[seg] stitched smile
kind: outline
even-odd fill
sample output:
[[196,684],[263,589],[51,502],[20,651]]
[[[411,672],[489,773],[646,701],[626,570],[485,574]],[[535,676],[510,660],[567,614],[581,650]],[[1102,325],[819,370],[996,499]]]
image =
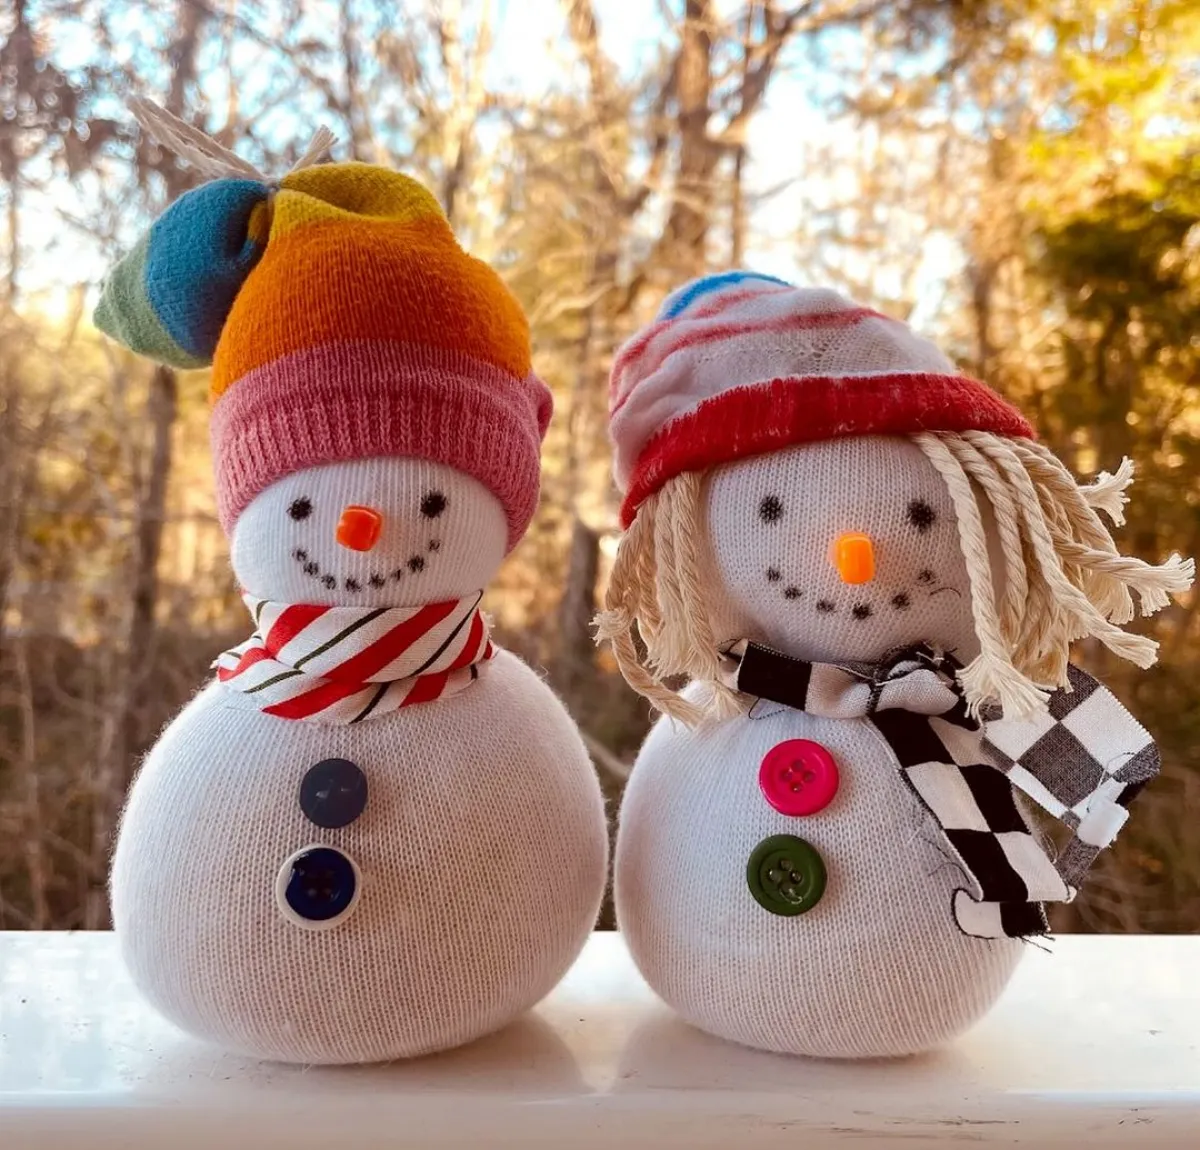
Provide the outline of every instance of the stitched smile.
[[[850,616],[857,621],[863,621],[875,616],[877,605],[867,602],[857,602],[850,607]],[[906,611],[911,605],[911,595],[906,592],[898,592],[890,598],[890,605],[894,611]],[[837,612],[839,606],[831,599],[822,597],[814,602],[815,611],[821,614],[831,614]],[[802,599],[805,592],[794,586],[787,586],[782,593],[785,599],[792,602]],[[953,588],[943,588],[947,590],[956,590]]]
[[[404,565],[397,568],[389,576],[373,572],[364,579],[346,576],[342,577],[321,570],[320,565],[309,557],[309,553],[304,548],[295,548],[292,553],[293,559],[299,564],[306,575],[327,589],[332,590],[338,587],[340,583],[344,590],[352,593],[361,591],[364,585],[377,589],[386,586],[389,580],[400,581],[408,574],[417,575],[425,570],[427,562],[423,555],[415,554],[408,559]],[[437,552],[441,546],[440,539],[432,539],[426,549],[431,553]]]

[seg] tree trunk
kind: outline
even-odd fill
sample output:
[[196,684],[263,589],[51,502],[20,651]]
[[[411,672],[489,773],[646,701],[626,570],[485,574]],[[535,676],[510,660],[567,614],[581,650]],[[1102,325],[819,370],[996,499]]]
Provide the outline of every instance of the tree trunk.
[[8,230],[9,264],[6,286],[6,301],[9,308],[14,309],[17,301],[18,281],[18,273],[20,258],[19,222],[20,218],[19,203],[20,172],[15,170],[9,180],[8,213]]
[[594,678],[594,645],[591,635],[591,624],[597,610],[596,588],[599,572],[600,534],[588,526],[577,513],[573,519],[564,592],[559,608],[560,656],[561,671],[559,677],[562,691],[570,701]]
[[129,628],[130,699],[125,718],[125,753],[136,753],[143,739],[142,716],[145,689],[152,681],[149,676],[156,640],[156,610],[158,598],[158,566],[167,507],[167,495],[172,457],[172,438],[178,403],[177,377],[171,369],[159,366],[153,373],[147,405],[147,415],[151,431],[151,449],[149,469],[144,481],[139,506]]
[[713,14],[710,0],[687,0],[681,38],[677,86],[679,145],[679,158],[671,208],[664,233],[666,270],[674,284],[700,272],[704,265],[706,243],[713,198],[713,177],[718,152],[709,136],[712,89],[711,67]]
[[[95,802],[93,807],[91,857],[99,872],[106,866],[121,807],[147,734],[144,726],[148,692],[157,689],[151,674],[157,638],[158,569],[172,460],[172,443],[178,403],[177,376],[172,369],[159,365],[151,376],[145,412],[149,433],[149,465],[138,479],[136,499],[136,525],[131,574],[131,604],[125,640],[123,681],[113,698],[121,710],[112,727],[108,749],[97,772]],[[165,103],[168,110],[183,118],[187,88],[194,79],[200,34],[208,10],[187,0],[178,5],[178,34],[168,53],[173,69]],[[85,929],[100,929],[108,924],[107,894],[103,885],[91,890],[85,912]],[[173,199],[187,189],[190,177],[176,165],[167,166],[164,173],[168,194]]]

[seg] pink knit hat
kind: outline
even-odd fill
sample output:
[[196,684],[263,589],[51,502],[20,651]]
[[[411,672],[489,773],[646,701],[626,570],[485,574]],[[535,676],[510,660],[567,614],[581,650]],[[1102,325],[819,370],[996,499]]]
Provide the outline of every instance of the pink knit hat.
[[211,366],[212,439],[219,520],[227,533],[256,494],[287,474],[324,464],[380,456],[411,456],[438,461],[474,477],[497,497],[507,514],[509,550],[520,540],[537,506],[540,476],[540,445],[553,409],[549,391],[532,370],[528,323],[520,305],[493,269],[461,249],[436,198],[413,179],[375,165],[321,163],[292,172],[276,184],[240,177],[213,180],[176,200],[109,277],[96,316],[101,327],[133,350],[178,367]]
[[987,431],[1006,436],[1033,438],[1034,431],[1021,414],[985,385],[960,373],[932,343],[915,336],[904,324],[853,304],[832,290],[796,288],[780,280],[743,270],[701,278],[677,290],[665,300],[655,321],[623,346],[613,365],[610,386],[610,433],[615,449],[615,476],[623,497],[622,524],[628,528],[641,502],[676,475],[801,443],[850,435],[900,435],[926,431]]

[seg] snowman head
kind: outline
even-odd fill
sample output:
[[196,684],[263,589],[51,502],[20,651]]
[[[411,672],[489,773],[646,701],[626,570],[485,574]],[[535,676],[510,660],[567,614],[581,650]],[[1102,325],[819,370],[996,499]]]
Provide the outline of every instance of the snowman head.
[[1046,704],[1046,688],[1065,685],[1069,643],[1089,635],[1142,667],[1154,662],[1155,643],[1119,629],[1134,617],[1134,593],[1147,614],[1191,583],[1192,563],[1174,557],[1159,568],[1120,555],[1098,512],[1119,524],[1131,467],[1082,487],[1034,435],[1023,415],[984,384],[961,374],[939,349],[897,321],[825,289],[799,288],[754,272],[732,271],[695,280],[667,296],[655,321],[627,342],[615,358],[610,389],[610,427],[624,528],[599,626],[629,683],[667,713],[695,722],[705,711],[665,688],[663,679],[681,674],[710,682],[714,710],[726,713],[746,703],[719,683],[722,648],[746,638],[810,661],[875,662],[905,646],[921,642],[956,653],[965,700],[974,711],[994,699],[1012,716]]
[[[721,652],[743,637],[808,661],[871,662],[919,642],[953,653],[966,665],[959,678],[972,710],[996,700],[1012,717],[1045,705],[1047,688],[1065,685],[1069,645],[1078,638],[1094,636],[1115,653],[1144,667],[1154,663],[1156,644],[1116,626],[1134,618],[1136,594],[1144,615],[1157,610],[1192,583],[1193,563],[1174,556],[1159,567],[1120,555],[1097,511],[1119,522],[1132,466],[1080,487],[1047,449],[985,433],[943,433],[909,437],[855,437],[800,444],[770,454],[732,461],[704,473],[681,472],[642,502],[619,547],[599,631],[609,639],[626,680],[662,710],[688,722],[733,713],[747,704],[719,682]],[[663,679],[682,675],[708,682],[707,705],[688,704],[664,686]],[[632,639],[637,627],[645,656]]]
[[234,570],[251,595],[293,603],[407,605],[477,593],[528,528],[539,499],[541,446],[553,409],[551,393],[532,368],[528,322],[519,302],[494,270],[462,249],[434,195],[407,175],[360,163],[312,163],[273,181],[247,172],[244,165],[179,197],[108,276],[95,322],[125,347],[183,369],[210,365],[211,430],[218,518],[232,542]]
[[477,480],[444,464],[414,457],[380,457],[315,466],[280,478],[255,496],[236,521],[231,538],[232,565],[242,588],[253,597],[282,602],[374,607],[406,606],[457,599],[482,590],[498,569],[507,549],[508,521],[501,501]]
[[952,498],[937,471],[916,444],[900,438],[857,437],[802,445],[721,466],[707,475],[701,495],[707,565],[720,589],[710,613],[718,644],[751,636],[773,648],[814,662],[876,662],[898,649],[924,642],[952,653],[965,664],[980,652],[972,611],[971,584]]

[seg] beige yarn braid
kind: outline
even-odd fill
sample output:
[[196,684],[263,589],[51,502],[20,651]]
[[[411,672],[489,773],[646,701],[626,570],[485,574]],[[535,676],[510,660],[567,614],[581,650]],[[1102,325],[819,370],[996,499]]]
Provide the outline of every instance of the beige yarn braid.
[[[1096,637],[1115,654],[1145,668],[1154,663],[1158,645],[1146,636],[1128,634],[1115,625],[1102,608],[1121,605],[1107,584],[1132,587],[1142,599],[1145,614],[1169,601],[1169,594],[1187,590],[1194,576],[1194,562],[1175,555],[1158,567],[1119,555],[1081,490],[1060,462],[1044,449],[1029,451],[1022,445],[977,432],[971,439],[948,435],[916,437],[938,467],[936,442],[952,455],[964,455],[964,448],[948,446],[954,441],[967,444],[966,451],[983,451],[1002,468],[1016,495],[1013,505],[1019,513],[1021,533],[1035,560],[1037,576],[1048,593],[1049,611],[1033,612],[1027,623],[1038,634],[1045,628],[1049,642],[1034,642],[1032,651],[1006,653],[1032,655],[1032,660],[1013,660],[1017,671],[1037,674],[1050,687],[1065,686],[1069,642],[1088,636]],[[955,503],[973,588],[980,573],[973,569],[978,550],[965,539],[977,517],[965,502],[960,506],[961,492],[943,470]],[[1047,512],[1049,502],[1054,502],[1066,524],[1103,546],[1086,546],[1053,526],[1058,517]],[[986,655],[987,606],[981,619],[978,600],[975,607],[976,623]],[[1101,485],[1102,498],[1109,498],[1115,485],[1111,476]],[[962,677],[970,703],[972,695],[969,667]],[[1019,714],[999,691],[996,696],[1010,714]],[[1082,573],[1077,583],[1067,576],[1071,567]],[[1038,486],[1029,473],[1033,471],[1044,481]],[[1124,487],[1132,477],[1127,469]]]
[[[1072,522],[1088,529],[1080,532],[1078,541],[1105,555],[1096,555],[1087,560],[1088,569],[1118,578],[1138,595],[1142,614],[1148,616],[1169,605],[1171,595],[1187,589],[1194,574],[1194,561],[1174,553],[1163,563],[1157,566],[1120,556],[1097,516],[1088,507],[1081,518]],[[1060,497],[1071,478],[1060,462],[1043,446],[1033,443],[1014,445],[1014,449],[1031,475],[1048,491]],[[1132,464],[1126,459],[1116,477],[1102,475],[1095,488],[1103,481],[1114,486],[1124,474],[1124,483],[1118,490],[1123,492],[1132,480]],[[1124,522],[1121,508],[1125,500],[1119,495],[1120,502],[1116,504],[1114,522]],[[1080,492],[1086,496],[1090,489],[1084,487]],[[1078,554],[1077,548],[1071,548],[1072,554]]]
[[[968,450],[988,461],[998,472],[1011,496],[1008,506],[1015,517],[1020,538],[1020,561],[1025,571],[1028,598],[1022,609],[1021,625],[1009,648],[1012,663],[1040,683],[1059,684],[1066,674],[1070,637],[1066,632],[1048,580],[1042,576],[1038,553],[1025,526],[1020,499],[1029,500],[1028,479],[1006,441],[993,436],[975,436],[973,432],[970,438],[964,434]],[[1034,503],[1049,517],[1066,522],[1066,514],[1059,505],[1038,504]],[[1003,557],[1006,579],[1010,566],[1010,554],[1005,550]]]
[[[134,95],[128,102],[130,112],[144,131],[161,145],[189,164],[205,179],[240,177],[270,184],[272,180],[234,152],[148,98]],[[306,149],[288,172],[295,172],[324,160],[337,139],[324,125],[317,129]]]
[[1116,557],[1118,551],[1097,513],[1088,503],[1089,498],[1112,498],[1114,503],[1105,510],[1115,522],[1123,521],[1124,488],[1132,481],[1132,463],[1125,459],[1115,478],[1103,474],[1093,487],[1076,487],[1073,479],[1059,460],[1042,447],[1031,454],[1025,444],[1014,444],[1003,447],[1005,465],[1011,469],[1024,468],[1036,481],[1036,488],[1050,530],[1068,573],[1076,576],[1097,608],[1111,622],[1123,624],[1132,620],[1136,613],[1129,588],[1097,567],[1079,564],[1073,548],[1081,543]]
[[968,475],[982,487],[990,502],[1005,561],[1005,581],[1001,619],[1001,630],[1005,643],[1010,649],[1017,643],[1027,609],[1030,590],[1025,555],[1025,549],[1013,494],[995,465],[967,441],[948,436],[944,441]]
[[[745,708],[740,696],[716,680],[720,662],[706,605],[697,545],[703,477],[695,473],[683,473],[641,504],[636,518],[621,540],[606,594],[605,609],[595,617],[596,642],[609,641],[619,669],[629,685],[662,712],[693,727],[708,719],[719,720]],[[662,679],[683,674],[706,683],[706,697],[701,705],[690,702],[664,685]],[[634,634],[635,627],[645,649],[645,659],[640,656]]]
[[1012,663],[1010,649],[1004,640],[998,616],[987,539],[978,504],[967,473],[941,436],[922,432],[913,438],[944,480],[956,512],[960,539],[968,572],[976,634],[980,644],[980,654],[959,673],[969,714],[977,716],[983,704],[991,699],[999,702],[1007,715],[1018,716],[1028,715],[1046,703],[1049,693],[1030,680]]
[[[961,434],[922,433],[913,438],[944,480],[954,505],[971,587],[972,610],[981,652],[960,676],[969,708],[977,714],[985,702],[998,701],[1010,717],[1027,714],[1044,704],[1048,690],[1065,685],[1070,643],[1093,635],[1116,654],[1144,668],[1156,661],[1157,643],[1119,629],[1134,617],[1134,594],[1145,616],[1159,610],[1192,585],[1195,561],[1173,554],[1159,566],[1120,554],[1099,514],[1120,526],[1134,469],[1126,458],[1113,475],[1102,471],[1091,484],[1078,484],[1059,459],[1040,444],[969,431]],[[636,519],[620,542],[603,610],[596,618],[597,641],[610,640],[617,663],[628,683],[661,711],[691,725],[743,711],[748,701],[718,682],[719,658],[704,596],[698,542],[702,536],[702,474],[683,473],[641,504]],[[1004,587],[999,609],[985,530],[974,482],[991,507],[1003,554]],[[665,678],[686,675],[705,683],[709,691],[700,703],[689,702],[663,684]],[[644,658],[634,637],[635,627],[644,647]]]
[[656,532],[658,496],[652,496],[643,503],[636,518],[623,537],[614,563],[605,597],[605,610],[598,614],[595,621],[597,643],[608,641],[621,674],[630,686],[662,712],[695,727],[703,717],[703,712],[662,684],[662,674],[652,669],[640,657],[634,637],[634,629],[637,624],[643,643],[647,648],[662,636],[665,626],[658,596],[661,587],[653,542]]

